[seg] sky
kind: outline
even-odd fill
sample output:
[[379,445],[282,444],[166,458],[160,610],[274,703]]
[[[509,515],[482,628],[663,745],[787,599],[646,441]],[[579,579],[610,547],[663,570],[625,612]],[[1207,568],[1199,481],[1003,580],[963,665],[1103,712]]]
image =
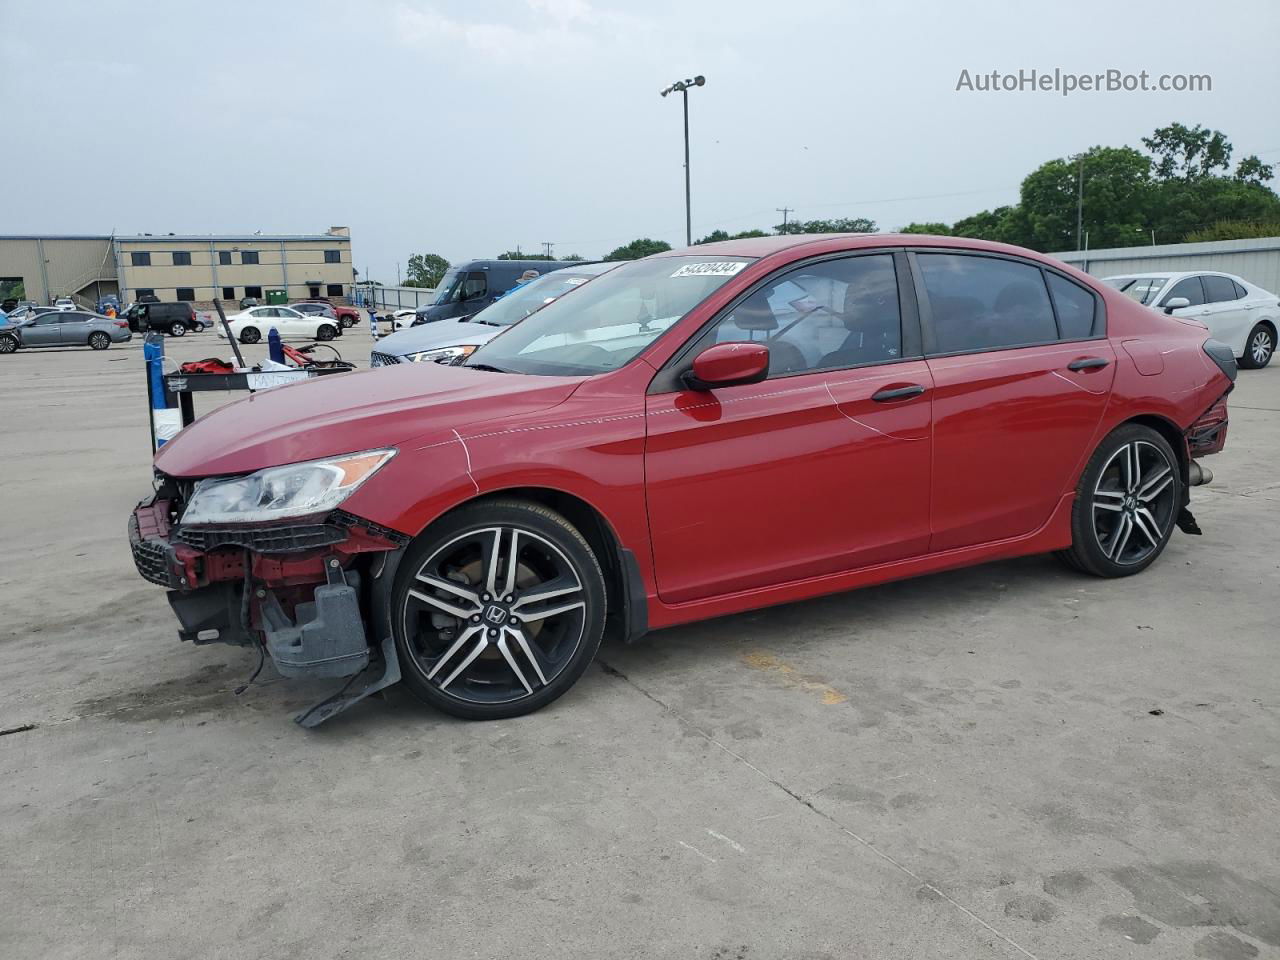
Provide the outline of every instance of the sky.
[[[350,226],[356,268],[387,284],[413,253],[437,253],[452,261],[491,257],[513,248],[597,257],[638,236],[684,245],[683,144],[679,95],[658,95],[670,82],[702,73],[707,83],[689,94],[693,235],[769,227],[790,207],[792,218],[870,217],[885,231],[913,221],[950,221],[1017,199],[1019,181],[1040,163],[1099,145],[1126,145],[1175,120],[1227,132],[1237,152],[1280,164],[1280,4],[1269,0],[1031,3],[917,0],[911,2],[504,0],[116,2],[109,0],[0,0],[0,114],[7,132],[0,200],[0,233],[319,233],[334,225]],[[963,75],[1054,71],[1211,75],[1211,92],[986,92],[956,89]]]

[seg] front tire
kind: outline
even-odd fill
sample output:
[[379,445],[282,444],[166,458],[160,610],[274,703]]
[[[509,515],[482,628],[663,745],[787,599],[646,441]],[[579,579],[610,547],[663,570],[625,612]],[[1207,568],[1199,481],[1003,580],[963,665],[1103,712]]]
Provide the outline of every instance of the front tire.
[[89,335],[88,340],[88,346],[94,350],[105,350],[109,348],[110,344],[110,338],[107,334],[100,332],[94,332]]
[[1171,536],[1182,501],[1182,483],[1179,462],[1171,446],[1157,431],[1139,424],[1127,424],[1115,430],[1099,445],[1083,472],[1077,491],[1072,516],[1073,545],[1057,555],[1072,568],[1100,577],[1127,577],[1145,570],[1161,554]]
[[17,338],[10,334],[0,335],[0,354],[10,354],[16,352],[19,346],[19,342]]
[[337,332],[333,326],[328,324],[321,324],[317,330],[316,336],[317,340],[324,341],[329,341],[334,339],[337,334]]
[[1239,366],[1246,369],[1260,369],[1267,366],[1275,352],[1276,344],[1276,333],[1267,323],[1258,323],[1252,329],[1247,340],[1244,353],[1239,362]]
[[250,326],[244,328],[239,335],[239,339],[242,344],[253,344],[258,343],[261,339],[261,332],[255,327]]
[[606,594],[601,566],[587,541],[563,516],[541,505],[519,500],[496,500],[463,507],[434,524],[411,545],[400,565],[393,593],[392,626],[406,684],[419,699],[453,716],[481,720],[508,718],[535,711],[562,696],[582,674],[599,648],[604,627]]

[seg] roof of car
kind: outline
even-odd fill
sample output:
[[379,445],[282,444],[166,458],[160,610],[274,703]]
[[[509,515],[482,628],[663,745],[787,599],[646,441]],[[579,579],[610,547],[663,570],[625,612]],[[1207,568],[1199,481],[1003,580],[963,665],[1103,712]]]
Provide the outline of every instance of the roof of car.
[[951,247],[1039,257],[1046,256],[1009,245],[970,238],[916,234],[886,233],[830,233],[826,234],[801,234],[745,238],[698,245],[674,250],[655,255],[661,257],[720,255],[760,258],[805,245],[816,245],[839,240],[844,249],[856,249],[866,247],[917,246]]

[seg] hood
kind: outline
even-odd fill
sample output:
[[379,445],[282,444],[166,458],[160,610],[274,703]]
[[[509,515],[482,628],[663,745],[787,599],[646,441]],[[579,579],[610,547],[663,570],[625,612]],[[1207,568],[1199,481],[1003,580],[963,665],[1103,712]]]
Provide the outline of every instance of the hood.
[[507,374],[433,364],[415,364],[344,374],[337,374],[263,391],[204,415],[163,446],[155,457],[156,468],[173,477],[199,477],[250,472],[267,467],[401,444],[434,433],[449,435],[454,428],[551,407],[567,399],[582,380]]
[[446,320],[411,327],[404,329],[378,340],[373,348],[376,352],[398,356],[449,346],[484,343],[502,331],[505,327],[458,320]]

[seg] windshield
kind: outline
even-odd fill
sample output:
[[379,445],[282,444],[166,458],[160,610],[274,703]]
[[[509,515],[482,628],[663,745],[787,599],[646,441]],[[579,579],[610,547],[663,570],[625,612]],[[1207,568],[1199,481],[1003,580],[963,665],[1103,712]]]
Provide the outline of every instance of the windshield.
[[432,304],[436,305],[448,303],[456,299],[461,287],[463,274],[456,268],[451,268],[444,275],[437,287],[438,293]]
[[565,268],[516,288],[472,318],[472,322],[501,326],[509,326],[522,320],[537,310],[591,280],[597,273],[586,274]]
[[627,263],[590,282],[573,296],[557,299],[480,348],[466,361],[469,366],[483,365],[505,371],[548,376],[589,376],[621,368],[750,262],[748,258],[664,257]]
[[1158,277],[1115,277],[1103,279],[1103,282],[1123,293],[1140,304],[1149,305],[1168,282],[1168,278]]

